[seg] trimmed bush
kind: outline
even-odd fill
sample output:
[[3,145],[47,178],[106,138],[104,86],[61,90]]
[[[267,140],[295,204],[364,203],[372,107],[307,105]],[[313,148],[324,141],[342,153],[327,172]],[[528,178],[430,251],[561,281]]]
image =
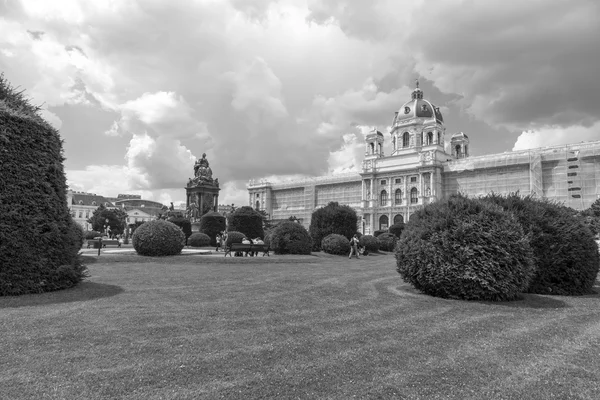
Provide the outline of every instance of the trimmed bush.
[[96,237],[102,236],[102,234],[100,232],[91,230],[93,231],[85,231],[84,236],[85,239],[88,240],[94,239]]
[[391,225],[388,230],[390,232],[388,233],[395,235],[398,239],[401,235],[401,234],[405,227],[405,224],[402,222]]
[[363,247],[364,248],[370,252],[376,252],[379,250],[380,246],[378,238],[375,237],[370,235],[363,235],[359,240],[359,247]]
[[281,223],[274,229],[270,239],[270,244],[276,255],[277,254],[311,254],[312,240],[307,230],[300,224],[296,222],[285,221]]
[[227,232],[227,237],[226,246],[228,247],[232,245],[230,244],[237,243],[241,243],[243,238],[247,236],[243,234],[243,233],[235,231],[231,231]]
[[259,212],[248,206],[244,206],[237,209],[230,214],[228,230],[231,231],[237,231],[243,233],[248,239],[259,237],[264,238],[263,221],[263,216]]
[[374,237],[378,237],[380,235],[384,233],[388,233],[388,230],[376,230],[373,235]]
[[397,270],[405,281],[412,284],[416,289],[433,296],[471,300],[509,300],[517,298],[519,294],[527,289],[535,272],[532,250],[520,224],[515,217],[498,206],[487,202],[454,195],[448,199],[430,204],[417,212],[418,216],[407,224],[396,248]]
[[194,232],[188,239],[188,244],[193,247],[207,247],[207,246],[211,245],[211,239],[207,234],[199,232]]
[[350,242],[345,236],[337,234],[331,234],[322,239],[321,245],[321,249],[326,253],[336,255],[343,255],[347,256],[350,252]]
[[217,212],[210,212],[203,215],[200,220],[200,232],[204,233],[210,237],[210,243],[212,246],[216,246],[216,235],[221,232],[225,231],[226,227],[226,218],[221,214]]
[[177,217],[171,217],[167,220],[181,228],[185,235],[186,239],[186,243],[189,238],[192,234],[191,222],[188,218],[176,216]]
[[62,142],[59,132],[38,115],[40,108],[30,104],[28,100],[9,85],[0,74],[0,296],[47,292],[72,287],[86,277],[86,268],[82,266],[79,254],[83,234],[70,215],[67,203],[67,188],[63,165]]
[[316,210],[312,213],[309,231],[313,244],[313,251],[319,251],[323,238],[328,235],[335,233],[345,236],[348,240],[356,233],[358,217],[355,211],[350,207],[346,205],[341,205],[336,202],[331,202],[326,206]]
[[531,196],[520,197],[517,192],[506,196],[493,194],[486,196],[483,200],[500,206],[505,210],[513,214],[521,224],[528,237],[534,253],[534,259],[537,271],[528,288],[528,292],[541,294],[578,295],[591,293],[600,265],[600,257],[594,236],[581,217],[577,216],[575,210],[545,199],[537,199]]
[[383,233],[376,238],[379,242],[379,249],[385,251],[394,251],[396,244],[398,241],[398,237],[391,233]]
[[133,246],[137,253],[144,256],[167,256],[180,254],[185,244],[186,239],[184,233],[180,227],[168,221],[162,220],[155,220],[146,222],[135,229],[132,239]]

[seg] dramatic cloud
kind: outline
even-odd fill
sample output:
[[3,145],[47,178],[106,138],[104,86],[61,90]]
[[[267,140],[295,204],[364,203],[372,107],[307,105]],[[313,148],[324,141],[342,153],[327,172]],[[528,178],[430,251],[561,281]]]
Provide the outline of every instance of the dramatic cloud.
[[58,4],[42,0],[0,0],[0,69],[11,83],[26,89],[35,104],[44,104],[44,117],[60,130],[66,144],[66,166],[71,186],[108,195],[136,190],[155,199],[183,200],[194,159],[206,152],[215,176],[222,182],[221,202],[241,204],[248,202],[245,184],[250,178],[306,176],[359,170],[363,158],[364,134],[375,126],[384,133],[389,148],[388,126],[399,107],[409,99],[414,79],[419,78],[426,97],[442,108],[449,132],[463,131],[469,135],[473,152],[501,152],[511,149],[597,138],[600,104],[600,84],[596,77],[600,62],[597,39],[600,35],[600,4],[592,0],[507,2],[476,2],[459,0],[398,2],[391,0],[372,2],[341,0],[184,0],[173,2],[158,0],[99,2],[71,0]]

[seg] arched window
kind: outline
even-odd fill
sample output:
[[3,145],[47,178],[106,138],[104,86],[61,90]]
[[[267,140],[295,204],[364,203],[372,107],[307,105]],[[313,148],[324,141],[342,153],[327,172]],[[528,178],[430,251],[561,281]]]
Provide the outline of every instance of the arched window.
[[462,154],[461,156],[461,147],[460,145],[456,145],[455,148],[456,156],[457,158],[461,158]]
[[402,204],[402,193],[401,189],[396,189],[394,199],[394,203],[397,205]]
[[410,192],[410,200],[411,204],[415,204],[418,203],[418,192],[417,188],[412,188]]
[[403,223],[404,221],[403,215],[399,214],[395,216],[393,222],[394,220],[394,224]]
[[393,149],[396,150],[396,137],[394,136],[392,140],[393,142]]
[[432,145],[433,143],[433,134],[432,132],[428,132],[427,135],[427,145]]
[[380,205],[383,206],[387,205],[388,198],[388,194],[387,194],[386,190],[382,190],[380,196]]
[[404,132],[402,139],[402,147],[405,148],[409,147],[409,139],[410,137],[408,132]]
[[97,205],[96,201],[93,201],[92,204],[92,206],[96,206]]
[[441,134],[439,131],[437,134],[437,142],[440,146],[441,145],[443,144],[441,140]]
[[375,150],[374,143],[370,143],[370,154],[374,154]]
[[255,209],[258,211],[260,208],[260,202],[258,199],[256,202]]
[[387,215],[382,215],[379,219],[379,230],[384,230],[388,229],[389,225],[389,220]]
[[83,201],[81,200],[79,200],[78,203],[79,205],[83,205]]

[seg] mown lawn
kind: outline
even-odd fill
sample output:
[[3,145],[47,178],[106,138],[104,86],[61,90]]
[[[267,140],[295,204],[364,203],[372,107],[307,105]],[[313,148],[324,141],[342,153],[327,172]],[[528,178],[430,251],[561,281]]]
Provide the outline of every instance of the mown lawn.
[[570,297],[526,295],[523,300],[509,303],[467,302],[434,298],[417,293],[397,275],[393,255],[378,255],[350,261],[344,257],[317,256],[228,259],[200,256],[180,256],[160,259],[105,255],[89,266],[91,277],[75,289],[32,296],[0,299],[0,399],[236,399],[355,398],[392,399],[600,399],[600,296]]

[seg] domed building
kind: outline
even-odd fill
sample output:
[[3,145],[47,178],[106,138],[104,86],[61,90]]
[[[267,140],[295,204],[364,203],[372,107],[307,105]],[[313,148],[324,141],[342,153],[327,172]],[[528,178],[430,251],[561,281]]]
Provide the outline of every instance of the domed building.
[[348,205],[355,209],[360,218],[358,229],[364,234],[372,234],[377,230],[384,230],[394,223],[408,220],[418,209],[431,202],[460,192],[474,197],[491,193],[506,194],[519,191],[522,195],[532,194],[561,202],[577,210],[587,209],[600,195],[600,141],[589,142],[471,157],[469,153],[469,137],[463,132],[454,133],[447,141],[443,117],[439,108],[425,98],[417,83],[410,100],[403,104],[394,116],[389,134],[392,142],[392,154],[385,157],[383,149],[384,135],[375,129],[365,137],[365,155],[360,173],[320,177],[275,184],[264,180],[248,182],[249,206],[266,211],[273,220],[283,220],[294,216],[308,228],[313,210],[334,201]]

